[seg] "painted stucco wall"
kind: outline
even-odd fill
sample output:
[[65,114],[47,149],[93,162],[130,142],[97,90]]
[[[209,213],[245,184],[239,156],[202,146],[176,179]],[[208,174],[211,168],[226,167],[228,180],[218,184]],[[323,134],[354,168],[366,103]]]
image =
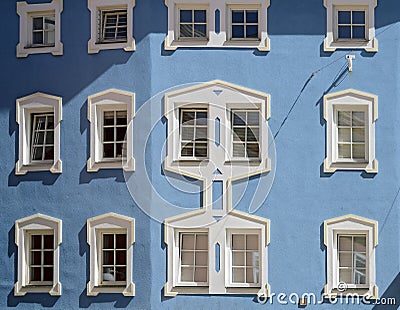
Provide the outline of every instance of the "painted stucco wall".
[[[399,217],[399,143],[397,137],[400,130],[399,114],[400,50],[400,14],[398,0],[379,0],[375,13],[376,34],[380,50],[375,54],[356,50],[352,73],[347,73],[345,56],[350,51],[322,52],[326,26],[326,13],[321,0],[298,1],[292,0],[272,0],[268,13],[268,30],[271,41],[271,52],[265,53],[250,49],[179,49],[174,52],[164,51],[163,44],[167,27],[167,9],[162,0],[137,0],[134,15],[135,52],[103,51],[96,55],[87,55],[87,42],[90,37],[90,14],[85,0],[65,0],[61,27],[64,56],[32,55],[25,59],[16,59],[15,54],[19,30],[15,1],[0,1],[0,27],[5,30],[0,53],[0,151],[0,271],[0,308],[12,307],[31,308],[35,305],[59,309],[128,307],[135,309],[210,309],[297,308],[298,305],[258,304],[254,296],[180,296],[165,299],[162,291],[166,278],[166,248],[163,242],[163,226],[150,218],[135,205],[120,170],[101,170],[96,173],[86,173],[86,161],[89,156],[89,123],[87,119],[87,96],[113,87],[136,93],[136,111],[155,95],[177,85],[218,79],[271,94],[271,117],[269,124],[274,135],[277,155],[275,182],[265,202],[255,214],[271,220],[271,243],[269,247],[269,281],[272,293],[312,293],[319,295],[326,283],[325,250],[323,243],[323,220],[351,213],[379,221],[379,244],[376,250],[376,273],[380,296],[397,297],[400,304],[399,247],[400,242]],[[322,165],[325,157],[325,124],[322,114],[322,98],[324,94],[349,88],[368,92],[379,96],[379,115],[376,125],[376,157],[379,162],[378,175],[349,171],[324,174]],[[114,294],[86,297],[86,286],[89,276],[89,250],[86,240],[86,219],[109,211],[136,218],[136,242],[133,248],[133,281],[136,285],[136,297],[130,298]],[[61,219],[63,223],[63,242],[60,249],[60,280],[63,286],[62,297],[51,297],[47,294],[29,294],[23,297],[13,297],[13,287],[16,277],[16,247],[14,243],[14,220],[40,212]],[[61,157],[64,171],[60,176],[47,173],[29,173],[25,176],[15,176],[14,167],[17,157],[18,132],[15,117],[15,99],[39,91],[63,97],[63,120],[61,124]],[[161,169],[167,124],[162,118],[161,103],[148,113],[136,114],[158,123],[149,139],[137,129],[134,141],[134,155],[137,160],[144,156],[150,179],[166,201],[186,208],[197,208],[200,204],[200,195],[187,195],[170,187]],[[139,182],[132,191],[153,209],[161,208],[150,189]],[[247,202],[259,178],[252,178],[249,183],[249,193],[238,205],[238,210],[247,211]],[[370,306],[324,304],[310,307],[345,309]]]

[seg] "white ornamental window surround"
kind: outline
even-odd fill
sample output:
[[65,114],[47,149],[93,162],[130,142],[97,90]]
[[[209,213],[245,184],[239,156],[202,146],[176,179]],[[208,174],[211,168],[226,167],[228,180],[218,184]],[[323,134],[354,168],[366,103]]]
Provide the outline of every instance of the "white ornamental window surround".
[[132,280],[132,271],[133,265],[132,261],[133,245],[135,241],[135,222],[133,218],[111,213],[91,218],[87,220],[87,241],[90,247],[90,280],[87,285],[87,296],[96,296],[100,293],[121,293],[125,296],[135,296],[135,286]]
[[49,171],[52,173],[62,173],[62,163],[60,159],[60,123],[62,119],[62,98],[42,93],[36,93],[16,100],[16,120],[19,125],[19,158],[15,168],[16,175],[23,175],[30,171]]
[[[378,237],[377,222],[352,215],[349,215],[324,221],[324,240],[327,250],[327,283],[325,287],[325,295],[328,297],[336,297],[341,294],[352,293],[362,296],[367,295],[373,298],[378,298],[378,289],[375,283],[375,249],[378,243]],[[346,291],[341,291],[341,286],[347,287]]]
[[331,173],[340,170],[364,170],[369,173],[378,173],[378,163],[375,157],[375,121],[377,120],[378,110],[377,96],[370,94],[353,90],[346,90],[339,92],[330,94],[324,96],[324,117],[327,123],[327,136],[326,141],[327,151],[327,156],[324,162],[324,172]]
[[16,221],[15,226],[15,242],[18,247],[18,272],[17,281],[14,287],[14,296],[23,296],[27,293],[48,293],[53,296],[57,296],[61,295],[61,284],[59,281],[59,246],[62,241],[62,224],[61,220],[40,214],[36,214]]
[[63,55],[63,45],[61,42],[61,13],[63,10],[63,0],[54,0],[50,3],[34,4],[29,4],[24,1],[22,2],[17,2],[17,12],[20,17],[20,41],[17,47],[17,58],[26,57],[31,54],[51,53],[53,55]]
[[112,1],[108,0],[88,0],[88,7],[91,13],[91,37],[88,43],[88,53],[93,54],[97,53],[101,50],[116,49],[123,49],[128,52],[135,51],[135,41],[133,35],[133,9],[135,6],[135,0],[116,0]]
[[135,94],[128,92],[112,89],[95,94],[88,97],[88,119],[90,122],[90,157],[87,163],[87,172],[96,172],[100,169],[109,169],[122,168],[127,171],[133,171],[135,167],[135,162],[133,156],[133,128],[132,121],[135,111]]
[[[180,47],[210,47],[214,48],[218,47],[223,48],[227,47],[240,48],[256,48],[261,51],[269,51],[270,47],[270,42],[267,32],[267,9],[270,5],[270,1],[252,1],[245,4],[240,0],[233,0],[228,2],[224,0],[211,1],[207,0],[166,0],[166,5],[168,8],[168,33],[164,43],[165,50],[175,50]],[[236,12],[235,17],[240,16],[240,11],[244,13],[243,21],[237,20],[232,20],[232,12]],[[240,36],[240,29],[243,29],[243,37]],[[215,17],[218,9],[219,19]]]
[[378,52],[378,42],[375,36],[374,14],[374,10],[377,5],[377,0],[357,0],[353,1],[343,0],[324,0],[324,5],[327,10],[327,34],[324,43],[324,50],[329,52],[338,49],[364,49],[369,52]]

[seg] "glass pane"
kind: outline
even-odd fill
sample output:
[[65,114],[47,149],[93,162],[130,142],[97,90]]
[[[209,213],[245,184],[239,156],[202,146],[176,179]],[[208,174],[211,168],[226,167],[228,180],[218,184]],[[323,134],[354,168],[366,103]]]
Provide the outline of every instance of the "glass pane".
[[364,269],[358,269],[354,270],[354,284],[366,284],[366,270]]
[[246,125],[246,113],[244,112],[235,112],[233,115],[233,126],[242,126]]
[[352,24],[365,24],[365,11],[353,11],[352,14]]
[[54,236],[52,235],[44,235],[44,249],[54,249]]
[[351,142],[351,129],[349,128],[338,128],[338,141],[341,142]]
[[352,251],[352,237],[350,236],[339,236],[339,251]]
[[363,128],[354,128],[353,131],[353,142],[365,142],[365,129]]
[[365,26],[353,26],[353,31],[352,38],[355,39],[365,39],[366,36],[365,31]]
[[193,155],[193,144],[191,143],[186,143],[182,144],[181,156],[188,157],[192,157]]
[[245,264],[245,256],[244,252],[233,252],[232,255],[232,265],[235,266],[244,266]]
[[193,282],[194,271],[194,267],[182,267],[181,270],[181,281],[184,282]]
[[338,126],[351,126],[351,112],[349,111],[338,111]]
[[341,39],[351,39],[351,26],[339,26],[338,29],[338,38]]
[[53,267],[44,267],[43,270],[43,281],[53,281]]
[[194,27],[194,37],[201,38],[205,38],[206,36],[206,25],[199,25],[195,24]]
[[244,38],[244,26],[240,25],[233,25],[232,28],[232,38]]
[[106,29],[104,33],[104,39],[109,40],[114,40],[115,38],[115,28],[109,28],[111,29]]
[[208,236],[206,235],[197,235],[196,240],[196,249],[199,250],[208,250]]
[[33,144],[36,145],[43,145],[44,141],[44,132],[35,132],[34,137]]
[[180,22],[183,23],[191,23],[192,21],[192,10],[180,10]]
[[48,131],[46,134],[46,144],[53,144],[54,142],[54,132],[52,131]]
[[245,237],[244,235],[234,234],[232,236],[232,250],[245,250]]
[[207,139],[207,129],[206,127],[202,127],[200,128],[196,128],[196,141],[206,141]]
[[194,281],[197,282],[207,282],[207,278],[208,268],[206,267],[197,267],[195,268]]
[[118,26],[122,26],[127,25],[127,15],[125,14],[121,14],[120,13],[119,18]]
[[55,32],[53,31],[48,31],[44,32],[44,44],[49,45],[54,45],[55,41]]
[[207,144],[200,143],[196,143],[195,150],[195,157],[207,157]]
[[236,141],[245,141],[245,135],[246,129],[244,128],[234,128],[233,131],[233,140]]
[[41,278],[41,268],[39,267],[31,267],[30,270],[30,281],[39,281],[43,280]]
[[116,265],[126,265],[127,258],[127,254],[126,250],[118,250],[120,251],[116,251]]
[[105,26],[108,27],[115,27],[117,23],[117,16],[116,14],[106,13],[105,16]]
[[243,144],[241,143],[234,143],[233,146],[233,157],[245,157],[245,148]]
[[31,240],[31,248],[34,249],[41,249],[42,247],[41,240],[42,242],[42,236],[40,235],[32,235]]
[[127,29],[125,28],[118,28],[117,31],[117,39],[119,40],[123,40],[127,38]]
[[194,139],[194,127],[192,127],[182,126],[181,132],[182,138],[181,136],[182,141],[193,141]]
[[181,265],[187,265],[194,266],[194,257],[195,259],[194,251],[182,251],[181,254]]
[[120,158],[125,154],[124,151],[124,143],[117,143],[116,146],[116,158]]
[[126,267],[116,267],[116,281],[126,281]]
[[45,17],[44,22],[44,28],[45,30],[49,30],[54,31],[55,29],[55,17]]
[[365,126],[365,112],[352,112],[352,125],[355,126]]
[[53,261],[54,255],[53,251],[47,251],[45,252],[44,253],[44,265],[53,265]]
[[126,141],[126,127],[118,127],[117,130],[117,141]]
[[31,252],[31,260],[30,265],[41,265],[41,252],[39,251],[34,251],[36,252]]
[[258,23],[258,12],[259,11],[255,10],[248,11],[250,10],[246,11],[246,23]]
[[351,12],[349,11],[338,11],[338,23],[341,24],[351,24]]
[[246,283],[256,283],[255,279],[254,278],[253,269],[251,266],[250,268],[246,268]]
[[114,125],[114,111],[107,111],[105,112],[104,113],[104,124],[105,126],[110,125]]
[[54,157],[54,147],[52,146],[48,146],[50,147],[45,147],[45,149],[44,160],[52,160]]
[[103,269],[103,281],[115,281],[114,272],[114,268],[112,267],[106,267],[104,268]]
[[182,124],[189,125],[194,125],[195,112],[184,111],[183,113],[182,111]]
[[117,119],[116,120],[116,124],[119,125],[127,125],[127,112],[125,111],[117,111],[116,114]]
[[246,236],[246,249],[249,250],[254,250],[258,251],[258,235],[252,234]]
[[250,158],[255,158],[259,156],[259,147],[258,143],[249,143],[248,142],[246,152],[247,150],[247,156]]
[[42,160],[43,147],[34,147],[32,153],[32,160]]
[[232,13],[232,23],[244,23],[244,11],[242,10],[233,10]]
[[127,241],[126,236],[127,238],[126,234],[116,234],[116,249],[126,249]]
[[206,10],[195,10],[194,13],[194,22],[201,23],[206,23]]
[[113,142],[114,140],[114,128],[112,127],[110,128],[103,128],[103,141],[106,142]]
[[353,158],[356,159],[365,159],[365,145],[363,144],[354,144],[353,147]]
[[36,121],[34,126],[36,130],[44,130],[45,128],[46,117],[44,116],[38,116],[35,118],[35,122]]
[[103,251],[103,265],[114,265],[114,251],[112,250],[106,250],[108,251]]
[[354,251],[359,252],[366,252],[366,237],[362,236],[358,237],[354,237]]
[[114,249],[114,235],[112,234],[103,234],[103,249]]
[[32,38],[32,44],[43,44],[43,33],[41,32],[34,32]]
[[103,147],[103,157],[106,158],[114,158],[114,144],[104,144]]
[[36,17],[32,19],[32,22],[33,30],[43,30],[43,17]]
[[247,131],[247,141],[253,141],[257,142],[258,141],[259,133],[259,129],[257,128],[248,128]]
[[195,256],[195,265],[198,266],[208,266],[208,252],[197,252]]
[[54,117],[52,116],[48,116],[47,119],[47,129],[54,129]]
[[352,284],[353,283],[352,278],[352,270],[350,269],[339,269],[339,282],[343,282],[348,284]]
[[193,30],[192,25],[182,24],[180,26],[180,36],[186,38],[188,37],[189,38],[193,37]]
[[202,125],[206,126],[207,124],[207,112],[197,112],[196,117],[197,118],[196,123],[198,125]]
[[339,144],[338,147],[338,157],[341,158],[347,158],[347,159],[351,158],[351,146],[348,144]]
[[182,249],[194,250],[195,248],[195,236],[192,234],[183,234],[181,235],[182,241]]
[[339,253],[339,266],[342,267],[352,267],[352,254],[350,253]]
[[247,124],[250,126],[258,126],[259,124],[259,112],[248,112],[247,115]]
[[249,25],[251,26],[246,26],[246,38],[258,38],[258,26],[256,25]]
[[366,268],[366,255],[364,254],[355,253],[354,258],[354,267],[358,268],[356,269],[362,268]]
[[244,268],[235,268],[234,266],[233,271],[232,278],[232,282],[237,283],[244,283],[245,278],[244,275]]

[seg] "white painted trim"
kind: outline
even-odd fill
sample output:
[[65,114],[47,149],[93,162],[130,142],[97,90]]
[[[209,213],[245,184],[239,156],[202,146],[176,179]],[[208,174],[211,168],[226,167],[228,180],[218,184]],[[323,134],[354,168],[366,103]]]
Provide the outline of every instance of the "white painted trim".
[[[122,49],[127,52],[131,52],[135,51],[135,40],[133,36],[133,9],[135,6],[135,0],[88,0],[88,8],[91,14],[91,37],[88,43],[88,54],[95,54],[102,50],[118,49]],[[103,43],[98,43],[98,10],[103,8],[112,9],[127,9],[127,42]]]
[[[375,157],[375,123],[378,117],[378,97],[375,95],[351,89],[324,95],[324,118],[326,122],[326,158],[324,161],[324,172],[328,173],[332,173],[338,170],[363,170],[369,173],[378,173],[378,162]],[[366,146],[366,160],[361,162],[353,162],[340,160],[337,160],[336,149],[336,145],[337,139],[336,134],[334,116],[336,111],[341,109],[348,109],[361,110],[366,112],[366,129],[367,133]]]
[[[203,47],[216,48],[248,48],[257,49],[261,51],[270,51],[270,40],[267,31],[267,10],[270,4],[270,0],[253,0],[245,4],[242,0],[232,0],[228,1],[222,0],[165,0],[165,4],[168,8],[168,32],[164,42],[164,50],[175,50],[180,47],[193,48]],[[236,6],[245,7],[247,5],[253,7],[260,6],[259,23],[260,40],[243,40],[237,41],[229,40],[229,6]],[[206,40],[179,40],[178,35],[177,26],[179,21],[178,10],[179,6],[185,6],[193,9],[198,7],[202,8],[207,7],[207,30],[208,34]],[[215,12],[218,8],[220,12],[220,32],[216,33],[215,16]]]
[[[36,214],[25,218],[20,219],[15,222],[15,242],[18,248],[18,270],[17,281],[14,286],[14,296],[23,296],[27,293],[48,293],[52,296],[61,296],[62,287],[59,278],[59,247],[62,242],[62,221],[55,218],[40,214]],[[28,236],[27,232],[42,231],[44,230],[51,230],[54,234],[54,243],[55,247],[54,252],[54,271],[52,285],[48,286],[32,286],[28,284],[28,275],[27,277],[28,267],[27,263],[29,254],[27,246],[29,242],[26,238]]]
[[[369,296],[373,299],[378,298],[378,289],[376,285],[376,277],[375,250],[378,243],[378,223],[379,222],[350,214],[348,215],[324,221],[324,241],[327,251],[327,271],[327,283],[324,288],[324,295],[327,298],[337,298],[341,294],[351,293],[363,296]],[[338,273],[338,268],[337,264],[338,260],[337,245],[336,239],[338,234],[356,234],[361,233],[366,234],[367,238],[367,271],[367,284],[350,288],[344,292],[339,292],[338,287],[339,280]]]
[[[87,117],[90,123],[90,156],[87,162],[87,172],[96,172],[100,169],[111,169],[122,168],[126,171],[134,171],[135,167],[135,160],[133,156],[133,126],[132,121],[135,115],[135,93],[128,92],[114,89],[111,89],[94,94],[88,97],[88,115]],[[98,116],[106,109],[118,109],[127,109],[127,124],[126,141],[127,151],[126,158],[109,162],[103,161],[101,149],[101,136],[99,132],[101,129],[101,117]]]
[[[60,158],[60,123],[62,119],[62,98],[55,96],[38,92],[25,97],[20,98],[16,100],[16,121],[19,126],[19,153],[18,160],[15,167],[15,175],[24,175],[30,171],[49,171],[52,173],[62,173],[62,162]],[[45,113],[50,112],[54,113],[54,160],[50,163],[45,162],[43,163],[36,164],[31,163],[30,158],[31,123],[31,115],[34,113]]]
[[[51,54],[56,56],[63,55],[63,45],[61,41],[61,14],[63,10],[63,0],[53,0],[51,3],[29,4],[25,1],[17,2],[17,13],[20,18],[20,26],[19,42],[16,48],[16,54],[17,58],[23,58],[33,54],[51,53]],[[45,15],[50,13],[55,15],[55,42],[54,46],[38,47],[30,47],[31,41],[30,36],[31,38],[32,26],[30,20],[30,15],[41,12]]]
[[[327,13],[327,33],[324,42],[324,51],[328,52],[332,52],[338,49],[363,49],[369,52],[378,52],[378,41],[375,36],[375,25],[374,10],[377,5],[377,0],[323,0]],[[336,12],[335,7],[338,6],[349,8],[356,8],[362,6],[366,7],[367,12],[366,17],[367,39],[366,41],[353,40],[343,41],[334,40],[337,26]]]
[[[96,296],[100,293],[120,293],[126,296],[135,296],[135,285],[132,281],[132,276],[133,262],[132,264],[133,251],[132,247],[135,241],[135,219],[125,216],[113,213],[108,213],[106,214],[94,217],[87,220],[87,242],[90,248],[90,280],[87,284],[87,296]],[[125,287],[118,286],[112,287],[100,286],[100,274],[98,262],[98,249],[99,243],[97,231],[99,230],[112,232],[121,229],[126,230],[127,236],[127,272],[126,276],[127,282]]]

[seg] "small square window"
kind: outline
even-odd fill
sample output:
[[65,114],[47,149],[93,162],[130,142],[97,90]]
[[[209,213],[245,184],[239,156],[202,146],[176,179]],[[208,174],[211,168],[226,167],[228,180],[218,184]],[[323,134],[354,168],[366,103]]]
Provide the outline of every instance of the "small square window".
[[31,16],[32,28],[32,47],[51,46],[55,45],[55,15],[50,15],[48,16]]
[[255,110],[233,110],[232,113],[232,145],[233,151],[232,153],[234,158],[259,158],[260,154],[260,147],[259,143],[260,139],[259,134],[260,134],[259,111]]
[[259,29],[259,10],[249,10],[245,9],[241,10],[231,9],[231,40],[236,40],[240,39],[245,40],[260,40]]
[[362,40],[366,40],[367,36],[366,29],[367,29],[366,20],[366,11],[362,10],[349,10],[347,11],[337,10],[337,21],[338,19],[337,28],[337,40],[347,40],[351,39],[355,40],[359,39]]
[[100,25],[98,43],[104,43],[127,42],[127,10],[100,10],[99,12],[100,18],[99,27]]
[[181,155],[182,158],[204,158],[208,156],[208,113],[206,109],[180,109],[180,133]]
[[192,9],[179,9],[179,39],[207,39],[207,10],[199,9],[200,10]]

